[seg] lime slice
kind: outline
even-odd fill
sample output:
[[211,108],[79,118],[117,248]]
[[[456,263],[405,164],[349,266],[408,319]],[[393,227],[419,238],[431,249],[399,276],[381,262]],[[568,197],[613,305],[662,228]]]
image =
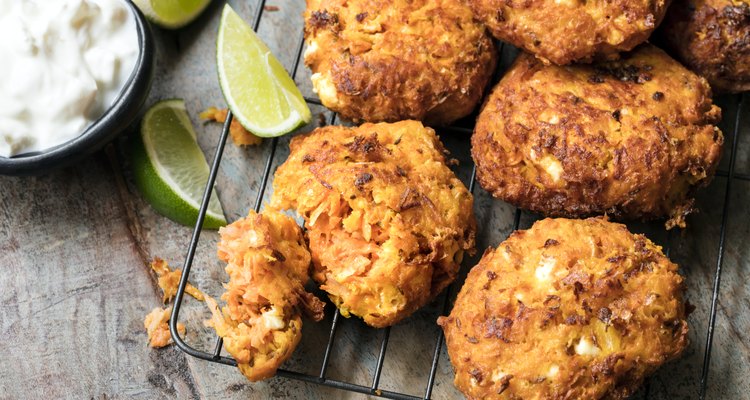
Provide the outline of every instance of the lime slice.
[[133,1],[149,20],[165,28],[174,29],[182,27],[196,19],[212,0],[135,0]]
[[[172,220],[187,226],[195,225],[210,169],[196,141],[196,135],[186,111],[184,101],[177,99],[159,101],[147,111],[142,121],[140,135],[135,135],[131,148],[131,161],[136,185],[146,199],[156,211]],[[210,199],[203,228],[216,229],[227,224],[222,209],[214,189]]]
[[222,13],[217,42],[217,62],[220,84],[226,101],[230,109],[243,127],[260,137],[275,137],[289,132],[311,120],[311,113],[299,90],[279,61],[273,56],[268,48],[254,32],[228,4]]

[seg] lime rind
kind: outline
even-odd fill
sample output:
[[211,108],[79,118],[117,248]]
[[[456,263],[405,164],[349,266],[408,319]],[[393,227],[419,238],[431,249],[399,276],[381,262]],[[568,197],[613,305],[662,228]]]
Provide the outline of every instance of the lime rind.
[[[143,135],[144,146],[158,176],[181,198],[191,206],[198,209],[200,205],[197,199],[201,199],[209,173],[209,168],[202,152],[195,141],[196,135],[182,100],[168,100],[158,104],[149,111],[143,121],[148,120],[150,114],[167,109],[176,111],[170,115],[175,118],[174,122],[183,128],[174,132],[188,136],[180,141],[183,146],[176,146],[176,140],[180,137],[172,137],[155,132]],[[207,212],[213,218],[224,219],[215,191],[213,191]],[[185,159],[203,160],[202,163],[189,163],[190,168],[177,168],[177,166],[186,165],[181,161]],[[189,191],[185,192],[186,187]]]
[[178,29],[188,24],[197,18],[207,7],[212,0],[133,0],[136,5],[151,22],[168,29]]
[[[195,140],[195,133],[182,100],[165,100],[156,104],[149,109],[143,119],[141,131],[131,148],[132,160],[135,181],[144,197],[156,211],[181,224],[190,226],[195,224],[198,214],[199,202],[202,198],[209,171],[203,154]],[[215,190],[213,189],[203,226],[212,230],[227,224]]]
[[[217,62],[220,85],[228,106],[241,125],[258,136],[265,137],[275,137],[290,132],[311,120],[311,113],[298,88],[281,64],[273,55],[270,50],[255,33],[227,4],[222,14],[217,42]],[[226,64],[227,54],[231,54],[238,58]],[[249,68],[258,60],[262,60],[261,68]],[[255,74],[246,72],[253,69],[257,70]],[[264,121],[252,116],[263,116]]]

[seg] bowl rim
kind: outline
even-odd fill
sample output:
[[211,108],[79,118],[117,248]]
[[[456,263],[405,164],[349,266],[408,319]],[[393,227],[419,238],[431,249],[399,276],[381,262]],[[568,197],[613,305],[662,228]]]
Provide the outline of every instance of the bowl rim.
[[139,52],[131,74],[113,103],[102,115],[91,123],[81,134],[70,140],[42,151],[26,155],[22,154],[16,156],[6,157],[0,156],[0,174],[9,175],[38,175],[76,162],[85,156],[98,150],[113,139],[131,125],[139,113],[149,93],[154,71],[154,39],[148,23],[142,13],[131,0],[121,0],[126,3],[135,19],[136,30],[138,35]]

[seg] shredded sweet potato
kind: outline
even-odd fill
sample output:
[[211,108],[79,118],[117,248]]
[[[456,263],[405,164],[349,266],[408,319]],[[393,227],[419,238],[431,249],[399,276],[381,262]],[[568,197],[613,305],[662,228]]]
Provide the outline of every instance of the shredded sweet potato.
[[313,277],[328,294],[343,316],[356,315],[372,326],[383,327],[395,324],[435,298],[457,276],[464,253],[473,253],[476,229],[472,195],[446,164],[446,152],[435,132],[415,120],[389,124],[365,124],[357,128],[330,126],[291,139],[289,159],[275,172],[273,196],[268,210],[294,210],[305,219],[306,232],[313,264]]
[[[163,300],[165,304],[172,299],[176,294],[181,276],[181,269],[170,270],[168,263],[159,257],[155,257],[153,261],[150,264],[151,269],[157,274],[159,287],[163,290]],[[199,289],[188,283],[184,291],[200,301],[205,301],[205,296]]]
[[[146,317],[144,321],[144,326],[147,331],[149,342],[149,346],[153,348],[159,348],[164,347],[172,343],[172,340],[168,323],[171,316],[172,307],[162,308],[156,307]],[[186,331],[183,323],[177,323],[177,329],[180,336],[184,336]]]
[[294,220],[284,214],[273,212],[258,214],[251,211],[248,216],[220,229],[221,240],[218,245],[218,257],[227,263],[226,271],[230,277],[222,298],[227,305],[220,308],[212,298],[207,297],[206,302],[213,316],[205,324],[215,329],[218,335],[224,339],[225,349],[237,360],[240,371],[252,382],[272,377],[281,363],[289,358],[300,340],[302,324],[301,313],[305,313],[317,322],[323,318],[324,303],[306,290],[303,285],[309,279],[310,255],[301,231]]
[[[248,131],[241,125],[237,119],[233,119],[230,125],[230,134],[235,144],[239,146],[248,145],[252,146],[262,144],[262,139]],[[225,122],[227,117],[228,111],[227,109],[219,109],[215,107],[210,107],[199,114],[199,118],[209,121],[213,121],[221,123]]]

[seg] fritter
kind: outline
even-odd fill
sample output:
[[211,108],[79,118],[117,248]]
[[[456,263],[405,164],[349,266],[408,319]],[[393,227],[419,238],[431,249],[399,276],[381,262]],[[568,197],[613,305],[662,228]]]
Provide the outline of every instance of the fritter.
[[546,63],[565,65],[576,61],[585,62],[616,59],[619,52],[630,50],[646,40],[661,21],[671,0],[613,0],[607,1],[551,0],[521,1],[501,0],[467,0],[474,12],[476,17],[485,23],[494,36],[534,54]]
[[446,152],[435,132],[415,120],[395,123],[365,124],[356,128],[328,126],[291,140],[289,159],[276,171],[271,208],[296,210],[305,220],[314,269],[313,277],[329,295],[344,316],[357,315],[374,328],[393,325],[432,299],[456,277],[464,253],[473,251],[476,224],[473,213],[473,197],[463,184],[446,165]]
[[471,113],[478,103],[496,65],[497,57],[494,45],[484,26],[474,20],[470,9],[460,0],[307,0],[305,36],[308,47],[304,57],[306,65],[311,68],[313,86],[323,104],[343,117],[358,122],[392,122],[409,119],[423,120],[430,125],[448,124]]
[[686,304],[683,300],[684,285],[677,266],[663,255],[661,249],[642,235],[631,234],[624,225],[612,223],[602,217],[584,220],[550,219],[539,221],[529,230],[515,232],[495,250],[488,249],[479,264],[471,270],[450,315],[437,320],[445,332],[447,347],[455,372],[455,384],[469,399],[624,399],[633,393],[646,377],[665,363],[680,356],[688,344],[688,325],[686,319]]
[[304,312],[316,321],[322,320],[324,303],[304,289],[304,283],[309,280],[310,255],[300,228],[293,219],[280,213],[272,212],[257,214],[251,211],[248,216],[220,229],[221,240],[218,245],[218,257],[227,263],[226,271],[230,277],[222,298],[227,304],[220,311],[213,298],[205,297],[213,316],[206,324],[214,328],[219,336],[224,339],[224,348],[237,360],[240,371],[252,382],[272,377],[280,365],[291,356],[301,337],[302,322],[300,313]]
[[750,0],[677,0],[667,13],[665,20],[655,35],[668,51],[690,68],[707,79],[714,90],[726,92],[740,92],[750,90]]
[[494,90],[479,116],[472,139],[472,154],[477,166],[477,178],[481,185],[495,196],[523,208],[551,216],[585,217],[605,213],[617,218],[640,219],[668,218],[667,227],[685,226],[684,217],[693,210],[692,192],[710,181],[720,159],[724,136],[714,124],[720,120],[720,109],[712,104],[710,88],[705,80],[693,74],[656,47],[645,45],[619,60],[592,65],[546,66],[529,54],[522,54]]

